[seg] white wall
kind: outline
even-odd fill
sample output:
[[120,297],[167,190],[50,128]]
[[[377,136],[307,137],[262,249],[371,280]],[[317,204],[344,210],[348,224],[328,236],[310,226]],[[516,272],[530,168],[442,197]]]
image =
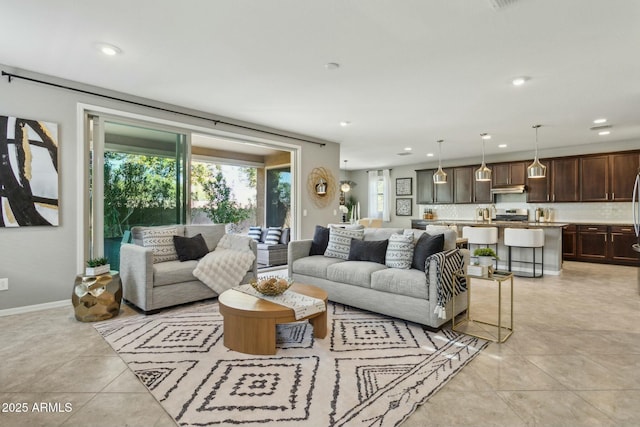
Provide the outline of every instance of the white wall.
[[[53,227],[0,228],[0,278],[9,278],[9,291],[0,291],[0,310],[66,300],[70,300],[73,281],[83,260],[78,258],[78,223],[84,223],[86,219],[78,216],[79,204],[85,201],[77,196],[82,180],[82,161],[79,157],[79,149],[85,142],[77,135],[78,121],[78,104],[87,104],[219,130],[226,130],[220,125],[214,127],[212,122],[195,119],[89,95],[16,79],[9,83],[4,78],[0,83],[0,115],[41,120],[58,123],[59,162],[59,212],[60,226]],[[301,217],[301,237],[311,237],[316,224],[325,224],[335,221],[334,211],[338,205],[338,197],[326,208],[318,209],[311,202],[306,190],[306,178],[314,167],[322,166],[331,170],[335,177],[339,177],[339,145],[329,142],[323,147],[310,143],[284,138],[269,137],[271,139],[301,146],[301,190],[299,194],[302,209],[307,209],[309,215]],[[139,98],[24,71],[0,64],[1,70],[38,79],[46,80],[166,108],[176,109],[199,115],[255,127],[259,126]],[[244,133],[265,137],[261,134],[248,131]],[[230,131],[236,131],[235,127],[226,127]],[[284,132],[266,128],[271,131]]]

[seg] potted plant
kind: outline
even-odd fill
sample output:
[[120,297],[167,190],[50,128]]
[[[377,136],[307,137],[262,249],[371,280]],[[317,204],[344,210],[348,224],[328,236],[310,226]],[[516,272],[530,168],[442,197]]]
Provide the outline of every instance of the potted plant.
[[484,266],[491,266],[493,263],[493,259],[500,259],[492,248],[485,247],[483,248],[478,248],[474,250],[474,256],[478,257],[478,261],[479,265]]
[[110,272],[110,266],[106,257],[100,257],[96,258],[91,258],[86,262],[87,266],[85,270],[85,276],[96,276],[104,274]]

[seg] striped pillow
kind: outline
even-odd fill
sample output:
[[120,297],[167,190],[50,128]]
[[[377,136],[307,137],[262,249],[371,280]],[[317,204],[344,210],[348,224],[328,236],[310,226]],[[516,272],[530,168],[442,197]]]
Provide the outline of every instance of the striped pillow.
[[282,228],[280,227],[269,227],[265,238],[264,243],[268,245],[275,245],[280,243],[280,240],[282,232]]
[[175,227],[169,227],[167,228],[150,228],[142,230],[142,240],[143,246],[151,248],[153,252],[153,263],[158,263],[167,261],[178,260],[178,256],[173,241],[173,236],[178,235],[177,228]]
[[262,230],[260,226],[250,226],[249,229],[248,236],[257,242],[260,242],[262,234]]
[[389,238],[385,260],[385,265],[391,268],[410,269],[412,264],[414,248],[413,235],[392,234]]
[[329,231],[329,239],[327,247],[324,253],[324,256],[333,258],[337,258],[347,260],[349,256],[351,241],[353,239],[363,240],[364,234],[364,229],[360,229],[354,230],[350,229],[336,228],[331,227]]

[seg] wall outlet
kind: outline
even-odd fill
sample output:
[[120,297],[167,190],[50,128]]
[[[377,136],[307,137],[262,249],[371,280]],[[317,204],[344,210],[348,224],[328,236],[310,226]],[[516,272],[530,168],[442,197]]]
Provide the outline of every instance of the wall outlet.
[[0,291],[8,290],[8,278],[0,278]]

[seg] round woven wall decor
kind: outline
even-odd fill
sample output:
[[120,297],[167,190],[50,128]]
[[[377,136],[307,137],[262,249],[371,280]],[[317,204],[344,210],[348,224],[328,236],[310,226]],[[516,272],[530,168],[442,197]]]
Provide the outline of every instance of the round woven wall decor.
[[[336,182],[331,172],[323,167],[319,167],[313,169],[309,175],[307,181],[307,188],[310,196],[315,205],[319,208],[323,208],[333,201],[336,193]],[[326,193],[322,194],[318,194],[318,185],[322,183],[326,184]]]

